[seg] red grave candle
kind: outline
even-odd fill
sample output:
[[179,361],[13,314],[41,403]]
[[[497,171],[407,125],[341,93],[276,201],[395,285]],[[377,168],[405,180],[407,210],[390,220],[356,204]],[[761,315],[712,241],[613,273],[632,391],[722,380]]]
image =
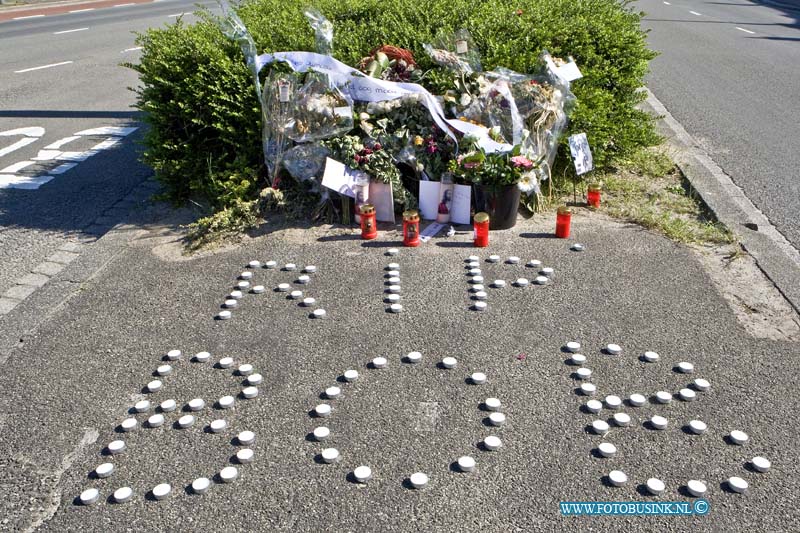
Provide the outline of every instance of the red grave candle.
[[555,235],[559,238],[568,238],[570,234],[571,216],[572,212],[567,206],[563,206],[558,208],[557,214]]
[[403,244],[407,247],[414,247],[418,246],[420,242],[419,233],[419,213],[415,210],[408,210],[403,213]]
[[587,191],[587,202],[590,207],[596,208],[600,208],[601,198],[601,189],[600,185],[593,184],[588,186]]
[[475,213],[474,220],[474,247],[487,247],[489,243],[489,234],[490,218],[488,214],[484,212]]
[[360,206],[360,213],[361,237],[365,240],[370,240],[377,237],[376,217],[374,205],[368,204],[364,204]]

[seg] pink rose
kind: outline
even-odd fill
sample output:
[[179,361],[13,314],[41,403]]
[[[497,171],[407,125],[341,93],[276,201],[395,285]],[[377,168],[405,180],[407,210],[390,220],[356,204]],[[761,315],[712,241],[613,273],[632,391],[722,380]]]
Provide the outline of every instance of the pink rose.
[[529,169],[533,167],[533,162],[524,156],[520,155],[511,158],[511,161],[514,166],[518,168]]

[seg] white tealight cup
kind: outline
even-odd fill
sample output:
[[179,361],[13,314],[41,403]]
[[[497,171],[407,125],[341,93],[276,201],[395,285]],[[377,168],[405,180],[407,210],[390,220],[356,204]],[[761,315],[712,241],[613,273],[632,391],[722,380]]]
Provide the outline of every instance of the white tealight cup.
[[134,405],[134,410],[139,413],[147,412],[150,408],[151,407],[151,403],[147,400],[143,400],[138,402]]
[[491,263],[498,263],[500,260],[500,256],[498,255],[490,255],[487,261]]
[[253,431],[242,431],[237,435],[237,439],[240,444],[244,445],[248,445],[252,444],[255,440],[256,437]]
[[386,290],[390,293],[397,294],[401,292],[401,286],[399,285],[389,285]]
[[765,473],[769,471],[771,467],[771,462],[767,459],[760,456],[752,457],[751,464],[756,471],[763,473]]
[[212,433],[219,433],[227,428],[227,422],[223,419],[218,419],[213,421],[209,424],[209,428]]
[[263,381],[263,377],[260,373],[256,373],[248,376],[246,380],[247,384],[253,386],[261,384]]
[[647,490],[653,495],[658,495],[664,492],[665,486],[664,482],[656,478],[649,478],[646,483]]
[[476,465],[476,461],[472,457],[468,456],[462,456],[457,460],[458,468],[463,472],[470,472],[474,471]]
[[372,477],[372,473],[371,469],[367,466],[359,466],[352,472],[357,482],[362,483],[369,481]]
[[421,361],[422,359],[422,355],[419,351],[414,351],[407,354],[407,361],[410,363],[417,363]]
[[609,480],[612,485],[617,487],[625,485],[628,481],[628,476],[623,472],[619,470],[613,470],[608,475]]
[[695,497],[702,497],[706,494],[707,490],[706,484],[698,480],[689,480],[686,487],[688,492]]
[[308,284],[310,281],[310,277],[307,275],[302,275],[298,277],[297,282],[301,284]]
[[616,455],[617,451],[616,446],[611,443],[603,442],[598,445],[598,452],[604,457],[612,457]]
[[377,357],[372,360],[372,365],[377,369],[381,369],[385,368],[388,362],[386,358],[382,357]]
[[490,451],[494,451],[502,447],[502,441],[498,437],[494,436],[488,436],[483,440],[483,445],[486,449]]
[[576,353],[580,350],[581,346],[580,342],[572,341],[571,342],[567,342],[567,343],[565,347],[568,352],[572,353]]
[[259,393],[258,388],[253,386],[249,386],[242,389],[242,395],[247,399],[252,399],[257,397]]
[[123,432],[128,432],[132,431],[136,429],[138,425],[138,421],[134,418],[128,418],[124,420],[120,425]]
[[403,311],[403,307],[402,304],[396,303],[392,303],[389,308],[392,313],[399,313]]
[[481,385],[482,384],[486,383],[487,379],[487,377],[484,373],[478,372],[476,372],[472,374],[470,378],[473,384]]
[[473,305],[474,310],[479,311],[485,311],[487,308],[487,303],[484,301],[476,301]]
[[399,249],[395,248],[391,248],[387,250],[387,254],[390,256],[397,256],[399,253]]
[[745,432],[738,430],[733,430],[729,435],[730,440],[735,444],[739,445],[743,445],[749,440],[749,436]]
[[194,480],[191,485],[192,491],[196,494],[203,494],[207,492],[210,487],[211,482],[208,478],[202,477]]
[[316,273],[317,271],[317,267],[314,265],[307,265],[303,270],[304,272],[309,273]]
[[570,364],[575,365],[580,365],[584,364],[587,360],[586,356],[581,354],[576,353],[571,356],[570,360]]
[[503,280],[495,280],[494,282],[493,280],[492,286],[496,288],[503,288],[506,286],[506,282]]
[[476,293],[481,292],[485,290],[485,288],[483,284],[475,284],[470,286],[469,290],[474,293]]
[[455,368],[457,365],[457,360],[453,357],[444,357],[441,363],[444,368],[449,369]]
[[323,403],[315,406],[314,410],[316,417],[327,417],[331,415],[332,409],[330,405]]
[[114,455],[124,452],[126,448],[125,442],[121,440],[116,440],[109,443],[107,447],[109,454]]
[[227,320],[231,318],[232,317],[232,313],[228,310],[222,310],[217,314],[217,318],[220,320]]
[[394,294],[388,294],[386,298],[389,303],[398,303],[401,299],[401,295],[392,293]]
[[168,483],[163,483],[154,487],[151,492],[154,498],[159,501],[164,499],[168,497],[172,490],[172,488]]
[[111,463],[103,463],[96,467],[94,472],[97,477],[101,479],[107,478],[107,477],[111,476],[114,471],[114,465]]
[[212,355],[208,352],[198,352],[194,357],[195,361],[197,362],[204,363],[209,361],[211,356]]
[[468,262],[473,262],[478,261],[480,260],[479,256],[474,255],[470,255],[467,259]]
[[699,420],[693,420],[689,422],[689,428],[692,433],[700,435],[706,432],[707,428],[707,424]]
[[[400,270],[392,270],[387,272],[385,277],[390,279],[392,278],[399,278],[400,274]],[[400,283],[399,279],[396,283]]]
[[175,361],[181,358],[182,353],[181,351],[176,349],[177,350],[170,350],[166,355],[167,360],[171,361]]
[[303,306],[308,307],[315,305],[316,301],[313,297],[308,297],[303,299],[302,304]]
[[303,292],[298,290],[291,291],[291,292],[289,296],[291,299],[297,300],[302,298],[303,296]]
[[673,398],[672,394],[666,391],[658,391],[655,396],[658,403],[665,404],[669,403],[671,402]]
[[605,435],[611,429],[608,423],[602,420],[596,420],[592,422],[592,430],[597,434],[601,435]]
[[248,448],[244,448],[239,450],[236,454],[237,462],[241,464],[248,464],[253,462],[254,458],[254,451]]
[[400,270],[400,265],[397,263],[391,263],[387,265],[386,270]]
[[356,381],[359,377],[359,373],[355,370],[350,370],[344,371],[343,378],[348,382],[352,382]]
[[217,402],[218,406],[222,409],[228,409],[232,407],[235,403],[235,397],[227,395],[220,398]]
[[552,277],[554,273],[554,269],[550,267],[545,267],[540,270],[540,274],[543,276],[548,277]]
[[265,263],[264,267],[268,269],[273,269],[277,266],[277,262],[273,260],[270,260]]
[[518,287],[527,287],[529,284],[529,280],[525,278],[519,278],[515,280],[514,285]]
[[164,416],[161,414],[154,414],[148,418],[147,423],[149,427],[154,428],[159,427],[163,425],[165,420]]
[[693,385],[698,391],[704,392],[710,389],[711,385],[710,384],[707,380],[700,378],[694,380]]
[[594,384],[590,383],[582,383],[580,386],[580,390],[583,395],[590,396],[595,394],[596,392],[596,387]]
[[262,285],[257,285],[253,287],[252,286],[251,292],[255,294],[263,294],[266,290],[266,288]]
[[231,466],[222,469],[219,474],[220,479],[224,483],[229,483],[237,479],[239,474],[238,473],[238,468]]
[[747,481],[740,477],[731,477],[726,481],[730,489],[738,493],[742,493],[746,492],[749,486]]
[[161,412],[174,412],[177,408],[177,402],[173,399],[168,399],[161,402],[160,407]]
[[329,428],[324,426],[320,426],[313,430],[313,435],[316,441],[324,441],[330,436],[330,432]]
[[159,376],[163,376],[167,375],[171,373],[173,369],[171,365],[162,365],[157,368],[156,372]]
[[239,278],[243,280],[248,280],[252,279],[254,273],[247,271],[244,272],[240,273]]
[[579,243],[576,243],[571,246],[571,250],[576,251],[582,251],[585,249],[584,245]]
[[253,260],[248,263],[248,267],[251,268],[260,268],[261,266],[261,262],[256,260]]
[[692,363],[686,362],[680,362],[677,366],[679,372],[684,373],[690,373],[694,372],[694,366]]
[[250,287],[250,282],[248,281],[239,281],[236,286],[238,290],[242,291],[245,290]]
[[157,392],[162,389],[163,383],[159,380],[154,380],[150,382],[149,382],[147,386],[147,390],[150,392]]
[[220,359],[218,363],[221,368],[226,369],[232,367],[234,362],[232,357],[226,357],[221,359]]
[[190,427],[194,424],[195,420],[195,417],[191,415],[185,415],[178,419],[178,424],[180,428],[185,428],[183,429]]
[[502,405],[500,400],[497,398],[491,397],[484,400],[484,404],[485,408],[489,411],[496,411],[500,409]]
[[203,399],[199,398],[195,398],[188,403],[188,407],[190,411],[195,411],[193,412],[201,411],[205,406],[205,402]]
[[615,424],[620,427],[626,427],[630,425],[631,421],[631,417],[626,413],[621,412],[613,414],[613,419]]
[[609,395],[605,397],[605,402],[606,406],[610,409],[617,409],[622,405],[622,401],[620,397],[615,395]]
[[253,373],[253,366],[250,364],[243,364],[239,366],[237,370],[239,375],[243,376],[247,376]]
[[509,264],[517,264],[520,262],[520,258],[516,256],[509,256],[506,262]]
[[325,396],[330,399],[334,399],[339,397],[341,393],[341,389],[339,387],[335,386],[330,386],[332,387],[328,387],[325,391]]
[[429,481],[429,477],[425,474],[421,472],[418,472],[411,475],[409,479],[410,483],[414,488],[419,489],[423,488],[428,485]]
[[549,282],[549,278],[545,276],[537,276],[534,280],[535,283],[539,285],[544,285],[548,283]]
[[228,295],[228,299],[235,299],[237,300],[242,298],[244,294],[240,291],[238,290],[234,290]]
[[296,264],[292,263],[287,263],[286,265],[285,263],[284,270],[287,271],[293,271],[297,269]]
[[479,268],[474,268],[469,270],[469,273],[471,276],[475,276],[482,275],[482,270]]
[[489,421],[491,425],[498,426],[504,425],[506,421],[506,415],[500,412],[492,412],[489,416]]
[[643,406],[647,401],[645,396],[641,394],[636,393],[629,395],[629,402],[631,406],[638,407]]
[[323,309],[315,309],[312,314],[314,318],[318,319],[322,319],[326,317],[326,311]]
[[590,400],[585,403],[586,408],[589,412],[594,414],[598,413],[603,409],[603,405],[600,401],[596,400]]
[[622,349],[619,345],[611,343],[613,344],[607,344],[606,349],[607,353],[608,353],[612,355],[618,355],[621,353]]
[[334,463],[339,461],[340,455],[337,449],[333,448],[327,448],[322,450],[321,454],[322,460],[326,463]]
[[484,301],[488,298],[488,294],[484,291],[479,291],[474,293],[473,298],[478,301]]
[[655,429],[660,430],[666,429],[668,425],[668,420],[664,417],[657,415],[650,418],[650,423]]
[[648,351],[644,353],[643,357],[646,362],[650,362],[651,363],[658,361],[660,357],[658,353],[652,351]]
[[90,488],[82,492],[79,497],[81,504],[86,506],[91,505],[95,503],[99,500],[100,495],[99,491],[95,488]]
[[131,500],[133,496],[133,490],[129,487],[122,487],[118,489],[113,493],[114,500],[118,503],[125,503]]
[[287,283],[282,283],[277,286],[277,291],[280,292],[286,292],[290,290],[291,286]]
[[684,388],[679,391],[679,396],[681,400],[686,401],[692,401],[696,398],[696,394],[694,390],[688,388]]
[[592,373],[591,369],[583,367],[578,369],[577,368],[576,374],[578,379],[587,379],[591,377]]
[[471,278],[471,283],[476,284],[482,284],[484,281],[484,277],[480,275],[476,275]]
[[538,260],[530,260],[526,265],[527,267],[532,268],[539,270],[541,268],[542,262]]

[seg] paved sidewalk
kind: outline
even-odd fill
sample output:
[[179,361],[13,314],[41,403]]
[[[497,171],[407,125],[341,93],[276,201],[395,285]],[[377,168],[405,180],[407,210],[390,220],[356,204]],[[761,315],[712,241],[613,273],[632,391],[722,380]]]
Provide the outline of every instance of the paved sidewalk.
[[[5,473],[0,489],[0,529],[56,531],[191,530],[240,531],[494,531],[586,528],[649,531],[791,530],[798,521],[795,412],[800,408],[794,378],[799,345],[749,337],[717,292],[693,252],[638,227],[610,222],[599,214],[576,215],[573,241],[553,239],[551,216],[521,222],[515,230],[493,234],[490,249],[473,249],[467,232],[386,257],[386,249],[397,244],[395,231],[367,244],[342,230],[290,228],[200,257],[184,258],[170,233],[138,230],[150,214],[91,245],[103,257],[84,252],[45,287],[73,282],[77,290],[6,354],[0,381],[0,468]],[[562,346],[573,339],[581,342],[600,400],[608,394],[676,392],[699,377],[712,383],[695,401],[621,408],[633,418],[630,428],[613,428],[604,439],[586,429],[593,420],[611,418],[612,410],[586,414]],[[708,483],[709,516],[561,518],[558,501],[690,501],[682,487],[691,478]],[[251,259],[318,266],[307,287],[293,283],[301,272],[258,269],[252,283],[266,286],[265,294],[245,294],[229,321],[213,320],[240,273]],[[166,413],[163,428],[141,427],[152,413],[136,415],[140,428],[124,434],[117,427],[137,401],[175,399],[179,407],[198,396],[208,403],[191,429],[174,429],[173,423],[186,412]],[[504,278],[510,286],[488,289],[488,311],[471,311],[464,258],[479,254],[486,282]],[[219,397],[239,394],[244,378],[233,373],[239,363],[251,363],[264,378],[256,399],[240,399],[230,411],[212,407]],[[48,295],[38,292],[0,320],[6,343],[35,314]],[[404,313],[385,312],[385,266],[399,263]],[[328,311],[325,320],[308,319],[309,310],[272,290],[281,282],[292,283]],[[548,286],[512,287],[510,281],[535,275],[524,264],[535,257],[556,270]],[[159,393],[142,391],[170,349],[184,351]],[[234,464],[241,477],[230,485],[216,482],[200,497],[186,487],[197,477],[210,477]],[[343,390],[329,419],[309,417],[324,390],[335,384]],[[487,397],[500,398],[508,423],[491,429],[479,405]],[[235,436],[244,429],[256,433],[253,464],[230,462],[241,447]],[[73,499],[90,486],[100,489],[101,501],[90,507],[76,505]],[[647,496],[640,485],[652,476],[664,480],[667,491],[660,497]],[[772,460],[773,470],[765,475],[749,471],[748,461],[759,454]],[[106,499],[125,484],[135,489],[133,502],[115,505]],[[363,487],[347,475],[358,465],[370,465],[374,478]],[[430,486],[420,491],[408,488],[406,478],[418,470],[430,475]],[[342,462],[326,466],[314,458],[327,446],[339,449]],[[618,468],[631,478],[626,487],[607,487],[604,476]],[[476,472],[460,474],[451,463],[464,454],[476,458]],[[732,494],[724,480],[737,475],[751,483],[748,494]],[[89,472],[107,460],[117,467],[110,479],[93,479]],[[489,253],[520,256],[521,265],[486,264]],[[126,441],[127,452],[112,457],[101,455],[104,447],[116,438]],[[479,442],[490,433],[502,438],[503,448],[493,453],[480,448]],[[694,418],[710,426],[705,436],[689,435],[681,428]],[[603,460],[593,450],[603,440],[617,445],[617,457]],[[159,483],[171,483],[174,492],[159,503],[147,492]],[[641,425],[656,413],[669,419],[669,428],[660,432]],[[724,437],[737,428],[751,437],[744,447],[727,443]],[[325,424],[332,435],[323,445],[307,436],[315,427]],[[204,428],[214,419],[226,419],[229,428],[215,435]],[[357,369],[361,377],[354,383],[336,382],[346,369]],[[661,353],[661,362],[649,364],[638,359],[647,349]],[[679,374],[672,368],[683,360],[695,364],[694,374]],[[416,365],[401,362],[401,357],[417,349],[424,358]],[[467,382],[472,372],[485,372],[489,382],[479,386]],[[599,353],[608,342],[623,346],[619,357]],[[436,367],[446,355],[459,359],[455,370]],[[365,366],[378,355],[389,359],[385,370]],[[234,358],[234,367],[226,370],[211,366],[225,356]],[[210,363],[190,362],[191,355],[210,351]],[[575,240],[587,245],[583,253],[568,249]]]

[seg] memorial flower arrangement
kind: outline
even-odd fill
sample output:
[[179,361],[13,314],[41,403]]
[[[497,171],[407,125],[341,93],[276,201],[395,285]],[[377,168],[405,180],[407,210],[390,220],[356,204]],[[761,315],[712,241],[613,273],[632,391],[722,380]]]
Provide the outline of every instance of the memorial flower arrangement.
[[492,189],[497,189],[515,184],[523,193],[530,194],[538,191],[536,172],[540,164],[524,155],[520,145],[515,146],[510,152],[487,152],[477,146],[474,139],[467,138],[464,144],[470,148],[467,152],[450,161],[449,170],[455,177],[464,182],[483,186]]

